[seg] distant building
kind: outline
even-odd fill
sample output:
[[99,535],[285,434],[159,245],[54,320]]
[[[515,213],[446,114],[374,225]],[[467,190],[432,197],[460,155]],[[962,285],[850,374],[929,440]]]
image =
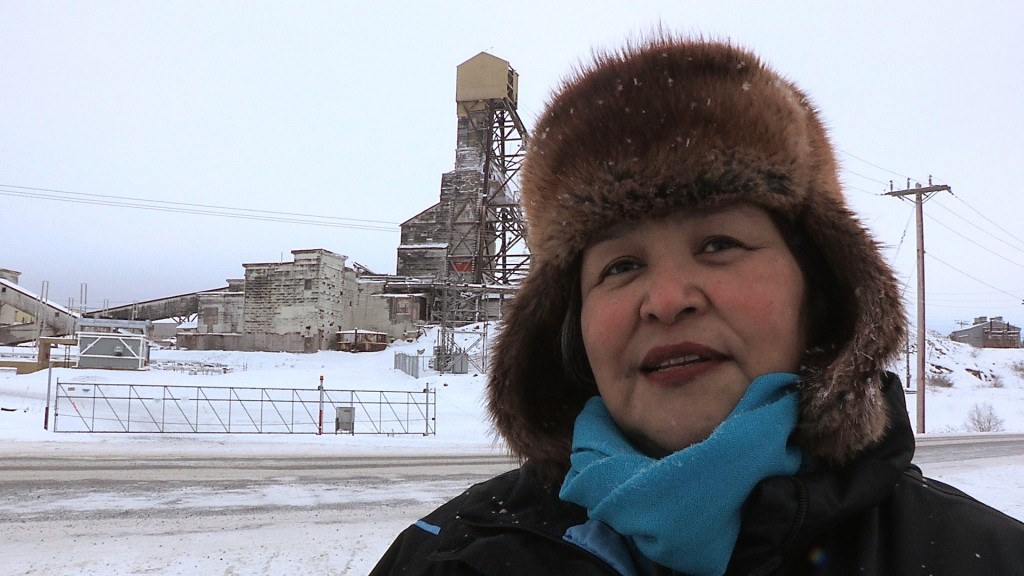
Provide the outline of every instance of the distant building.
[[978,348],[1021,348],[1021,329],[1008,323],[1000,315],[990,318],[984,317],[976,317],[971,327],[952,332],[948,337],[953,341],[965,343]]
[[358,265],[347,267],[347,257],[324,249],[292,250],[294,262],[244,263],[245,279],[228,280],[227,290],[199,293],[197,326],[193,333],[178,333],[177,344],[192,349],[267,350],[312,352],[337,346],[340,330],[370,330],[384,333],[391,339],[402,338],[419,327],[427,306],[427,296],[422,293],[400,294],[386,293],[387,279],[363,274]]

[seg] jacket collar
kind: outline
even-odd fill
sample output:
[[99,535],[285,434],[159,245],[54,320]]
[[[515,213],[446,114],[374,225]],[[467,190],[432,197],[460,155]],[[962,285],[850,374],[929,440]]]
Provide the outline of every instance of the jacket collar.
[[910,465],[914,452],[915,442],[900,382],[895,375],[886,372],[883,389],[890,424],[883,437],[876,443],[864,451],[847,466],[838,470],[815,467],[794,476],[769,478],[759,483],[746,502],[743,524],[730,565],[730,572],[735,568],[768,564],[780,565],[795,551],[805,549],[819,536],[854,515],[881,502],[890,495],[900,477]]

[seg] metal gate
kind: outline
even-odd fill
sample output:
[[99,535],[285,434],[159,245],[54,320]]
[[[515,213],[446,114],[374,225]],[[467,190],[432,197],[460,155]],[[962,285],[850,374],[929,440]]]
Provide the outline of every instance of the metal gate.
[[326,390],[308,389],[83,383],[61,382],[58,378],[54,403],[53,432],[157,433],[311,434],[340,431],[338,426],[324,423],[324,413],[330,419],[344,408],[352,409],[352,423],[343,430],[347,434],[407,434],[436,435],[436,392],[429,388],[416,392],[373,390]]

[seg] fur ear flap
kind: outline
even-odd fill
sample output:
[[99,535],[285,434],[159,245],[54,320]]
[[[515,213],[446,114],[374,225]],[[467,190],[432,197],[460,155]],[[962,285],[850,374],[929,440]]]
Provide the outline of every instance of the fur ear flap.
[[523,460],[532,460],[542,477],[551,482],[558,482],[567,470],[574,421],[587,396],[570,384],[564,376],[561,352],[561,322],[568,305],[569,291],[579,288],[573,284],[571,275],[559,268],[541,262],[534,265],[506,313],[503,326],[495,344],[489,382],[487,405],[494,426],[514,454]]

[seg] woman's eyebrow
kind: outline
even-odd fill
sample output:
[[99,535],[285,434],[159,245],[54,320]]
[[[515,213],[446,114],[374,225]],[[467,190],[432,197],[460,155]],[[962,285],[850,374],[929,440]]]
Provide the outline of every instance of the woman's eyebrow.
[[641,220],[636,220],[614,224],[605,228],[599,232],[590,240],[589,245],[592,246],[602,242],[618,239],[624,236],[641,225],[645,221]]

